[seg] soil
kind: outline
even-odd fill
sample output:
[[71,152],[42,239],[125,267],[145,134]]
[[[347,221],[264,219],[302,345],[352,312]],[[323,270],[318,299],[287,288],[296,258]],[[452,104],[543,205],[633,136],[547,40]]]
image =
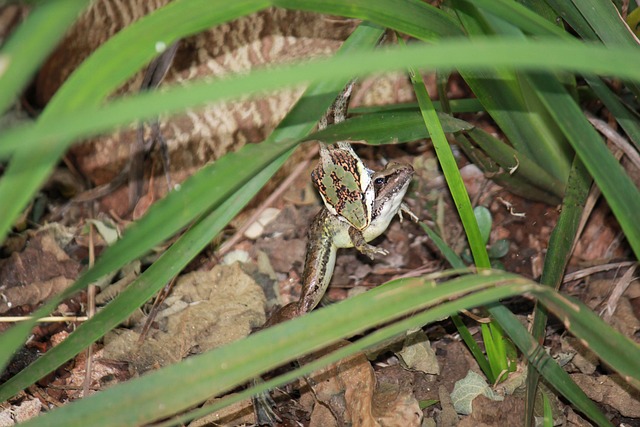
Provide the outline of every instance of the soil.
[[[262,325],[271,311],[299,297],[308,226],[321,205],[309,178],[313,162],[251,231],[221,257],[218,241],[198,255],[180,275],[145,330],[153,304],[152,300],[92,347],[92,369],[87,375],[85,352],[0,406],[0,426],[21,422],[82,397],[87,380],[90,394],[150,371],[238,339]],[[352,424],[391,426],[470,426],[521,425],[525,406],[520,390],[525,365],[521,354],[508,381],[514,392],[504,395],[485,381],[478,366],[449,319],[429,325],[379,354],[357,354],[273,393],[283,425],[324,426]],[[29,316],[46,298],[69,287],[94,255],[98,256],[130,222],[157,200],[152,193],[142,197],[133,212],[119,216],[105,202],[75,202],[88,182],[67,160],[53,175],[0,249],[0,316]],[[575,248],[561,291],[580,299],[630,339],[640,344],[640,283],[632,281],[617,298],[611,298],[634,259],[609,208],[601,199],[591,213]],[[534,280],[539,280],[551,234],[559,217],[559,207],[524,199],[493,183],[456,150],[461,173],[474,205],[488,208],[493,218],[489,246],[506,240],[507,254],[492,261],[506,270]],[[388,251],[388,256],[371,261],[352,249],[340,251],[327,299],[338,301],[398,277],[412,276],[445,270],[450,267],[418,224],[394,220],[385,234],[371,243]],[[399,146],[356,148],[368,167],[378,170],[391,160],[413,164],[416,174],[405,201],[421,221],[437,231],[457,254],[467,253],[464,234],[429,142],[423,141]],[[577,340],[568,335],[559,321],[550,318],[544,345],[616,425],[640,426],[640,392],[629,387]],[[7,380],[70,335],[87,311],[89,296],[84,291],[61,304],[53,315],[79,318],[38,324],[27,344],[17,352],[0,381]],[[106,304],[139,275],[171,242],[102,281],[96,299],[98,307]],[[193,426],[253,424],[256,418],[247,400],[189,424]],[[575,426],[591,425],[562,400],[550,393],[556,425]],[[526,323],[533,304],[522,298],[504,302]],[[478,389],[477,396],[462,410],[456,392],[465,394],[465,387]],[[464,318],[476,341],[481,342],[479,323],[469,316]],[[486,116],[465,118],[483,128],[495,131]],[[251,212],[246,211],[222,236],[224,241]],[[110,194],[111,200],[127,200],[126,186]],[[455,96],[467,96],[458,79],[451,87]],[[159,160],[147,169],[160,170]],[[0,323],[0,333],[8,328],[9,323]],[[610,268],[588,270],[609,263]],[[88,223],[95,229],[89,237]]]
[[[299,179],[274,206],[266,225],[258,229],[257,238],[239,240],[231,252],[245,261],[240,263],[212,257],[212,249],[204,251],[178,279],[145,336],[142,346],[138,344],[149,306],[94,345],[91,391],[96,391],[244,336],[264,322],[266,312],[297,298],[305,250],[307,225],[321,206],[308,181]],[[376,355],[372,363],[361,354],[313,375],[310,382],[289,386],[292,391],[275,395],[283,425],[337,425],[348,422],[355,412],[370,415],[373,425],[519,425],[524,408],[523,397],[515,393],[496,401],[493,395],[475,397],[470,414],[462,415],[450,396],[459,381],[482,372],[448,320],[430,325],[397,348]],[[82,226],[89,212],[78,207],[72,220],[46,221],[58,213],[62,199],[54,191],[46,194],[49,208],[39,221],[47,226],[34,226],[12,235],[4,246],[0,269],[5,299],[0,306],[4,316],[27,315],[52,293],[70,286],[87,260],[90,242]],[[550,235],[559,215],[559,208],[520,198],[493,184],[461,157],[463,175],[473,201],[490,209],[493,220],[490,244],[502,239],[508,240],[508,253],[499,260],[505,269],[535,280],[540,276]],[[340,250],[328,298],[335,302],[394,278],[446,269],[447,265],[416,223],[394,221],[385,234],[372,243],[388,250],[391,255],[371,261],[352,250]],[[554,357],[565,357],[565,368],[616,423],[640,426],[639,393],[627,387],[552,319],[545,342]],[[417,175],[405,202],[427,225],[442,225],[442,238],[460,252],[465,252],[461,229],[435,169],[431,151],[425,151],[426,143],[387,149],[358,149],[367,164],[380,169],[379,159],[412,162]],[[80,398],[86,377],[84,352],[24,392],[2,405],[16,421]],[[594,210],[572,259],[568,272],[629,257],[629,250],[615,243],[620,230],[603,202]],[[621,267],[565,282],[562,290],[582,300],[597,311],[607,307],[607,298],[626,268]],[[71,333],[75,322],[41,323],[27,346],[21,350],[3,376],[4,381]],[[640,341],[640,290],[634,281],[613,308],[608,321],[636,342]],[[249,402],[214,415],[231,425],[254,422]],[[561,425],[589,425],[562,400],[554,399],[554,414]],[[60,305],[57,314],[84,316],[87,296],[84,292]],[[134,279],[146,263],[132,268],[109,280],[122,286]],[[526,300],[512,300],[510,307],[525,319],[533,307]],[[98,294],[98,304],[105,304],[119,292],[109,285]],[[93,241],[97,254],[107,244],[109,231],[102,231]],[[105,212],[96,215],[102,225],[123,225]],[[479,325],[468,317],[465,321],[479,342]],[[331,380],[310,391],[308,385],[323,376]],[[522,376],[522,356],[511,382]],[[192,425],[210,425],[205,417]]]

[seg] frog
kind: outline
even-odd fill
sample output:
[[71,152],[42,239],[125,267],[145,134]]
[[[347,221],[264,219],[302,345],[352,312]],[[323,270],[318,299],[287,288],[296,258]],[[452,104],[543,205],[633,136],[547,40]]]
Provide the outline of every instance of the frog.
[[[311,311],[318,305],[324,295],[333,274],[338,249],[357,247],[374,239],[382,234],[396,215],[402,218],[402,211],[414,217],[402,200],[406,193],[414,173],[413,166],[397,162],[389,162],[382,171],[374,172],[371,176],[372,187],[374,195],[371,211],[371,222],[354,239],[353,226],[332,213],[326,206],[322,207],[310,225],[304,267],[302,277],[302,287],[300,299],[283,307],[268,320],[264,328]],[[388,254],[384,249],[378,249],[380,253]]]
[[[301,295],[298,301],[287,304],[274,313],[260,329],[267,328],[310,312],[320,303],[332,278],[338,249],[357,247],[357,238],[361,238],[365,244],[379,236],[385,231],[396,214],[402,219],[402,211],[417,219],[415,215],[409,211],[403,200],[414,173],[411,165],[390,161],[382,171],[371,173],[371,186],[374,194],[369,225],[360,231],[356,240],[353,234],[354,227],[332,212],[326,205],[321,208],[312,221],[309,229],[305,261],[303,270]],[[273,410],[276,404],[267,391],[253,397],[254,408],[259,425],[274,425],[281,420]],[[254,384],[262,380],[256,379]],[[386,254],[385,250],[379,249]]]
[[[366,243],[362,236],[362,232],[370,226],[375,195],[375,191],[372,181],[373,171],[367,168],[348,141],[339,141],[333,146],[320,141],[320,161],[317,167],[312,171],[312,181],[316,187],[327,210],[340,220],[350,225],[350,234],[353,238],[354,245],[360,252],[373,259],[376,254],[384,255],[384,251]],[[346,86],[320,121],[317,129],[321,130],[332,124],[346,120],[348,105],[355,81],[351,80]]]
[[312,173],[312,180],[318,191],[328,211],[342,221],[350,225],[356,248],[361,252],[371,258],[376,254],[381,254],[380,250],[370,245],[362,244],[362,233],[371,223],[375,192],[372,178],[373,172],[366,168],[349,143],[343,141],[329,147],[322,145],[320,149],[320,162]]

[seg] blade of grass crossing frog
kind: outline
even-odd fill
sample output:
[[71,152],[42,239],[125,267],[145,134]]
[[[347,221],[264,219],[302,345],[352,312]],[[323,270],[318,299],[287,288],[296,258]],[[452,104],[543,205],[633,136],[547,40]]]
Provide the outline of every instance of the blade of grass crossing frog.
[[[101,317],[90,320],[81,331],[71,335],[69,344],[64,343],[53,349],[39,360],[32,372],[28,371],[0,387],[0,396],[10,396],[67,360],[103,334],[112,325],[123,321],[130,313],[133,307],[139,307],[148,297],[146,293],[134,298],[134,304],[123,303],[122,308],[117,305],[105,310],[104,317],[111,320],[92,331],[91,324],[100,321]],[[308,117],[319,117],[344,84],[340,82],[322,82],[309,87],[302,97],[264,144],[268,149],[263,154],[247,156],[261,162],[266,161],[273,150],[267,147],[272,145],[281,146],[283,141],[291,141],[301,137],[310,131],[314,123]],[[169,258],[168,264],[163,261],[156,267],[152,266],[144,274],[161,274],[153,279],[157,289],[177,273],[174,269],[197,254],[197,249],[202,243],[190,243],[183,249],[177,242],[188,242],[194,234],[193,229],[175,243],[163,260]],[[234,194],[233,201],[224,203],[247,203],[255,189],[256,180],[265,183],[289,154],[285,154],[261,172],[250,168],[252,160],[241,160],[242,167],[231,167],[232,170],[244,170],[250,176],[258,173],[241,193]],[[368,24],[359,26],[341,48],[339,52],[344,55],[374,45],[384,29]],[[117,268],[130,260],[131,256],[123,258],[118,262],[109,259],[109,254],[121,254],[123,250],[121,242],[100,257],[93,270],[88,271],[94,276],[85,275],[66,294],[71,294],[102,274],[98,271],[102,263],[104,272]],[[15,349],[22,343],[33,322],[25,322],[12,328],[0,337],[0,355],[7,361]],[[42,317],[55,307],[62,296],[58,296],[37,312],[34,317]],[[212,224],[208,224],[208,232],[203,231],[199,234],[208,238],[217,228]],[[174,252],[182,253],[180,260],[170,258]],[[187,202],[179,201],[178,206],[196,204],[194,201]],[[204,178],[205,184],[210,187],[211,178]],[[139,222],[149,223],[148,217],[144,216]],[[186,183],[181,189],[182,195],[188,189]],[[208,197],[196,197],[196,201],[205,201]],[[215,205],[215,201],[209,197],[209,205]],[[175,193],[171,193],[166,199],[175,198]],[[162,227],[166,226],[166,220],[161,218]],[[157,227],[152,223],[148,228],[153,230]],[[228,220],[223,212],[221,218],[225,218],[224,225]],[[244,147],[255,151],[258,147]],[[325,104],[319,101],[319,97],[324,99]],[[133,241],[139,240],[134,236]],[[116,303],[116,299],[109,307]],[[132,239],[130,233],[128,239]]]

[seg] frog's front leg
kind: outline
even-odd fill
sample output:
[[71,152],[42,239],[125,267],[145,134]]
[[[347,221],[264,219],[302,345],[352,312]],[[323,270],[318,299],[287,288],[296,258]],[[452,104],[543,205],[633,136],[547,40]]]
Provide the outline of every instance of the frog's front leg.
[[348,231],[349,236],[354,247],[360,252],[368,257],[373,260],[376,254],[384,256],[388,255],[388,251],[384,249],[376,247],[367,243],[361,231],[356,228],[351,226]]
[[416,223],[418,223],[419,219],[417,215],[410,210],[409,206],[405,203],[401,203],[400,208],[398,212],[398,216],[401,223],[404,219],[403,214],[403,212],[408,215],[411,220]]

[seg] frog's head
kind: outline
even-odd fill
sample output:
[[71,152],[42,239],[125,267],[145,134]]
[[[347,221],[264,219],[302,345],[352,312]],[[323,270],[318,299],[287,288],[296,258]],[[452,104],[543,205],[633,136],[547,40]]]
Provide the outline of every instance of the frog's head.
[[375,172],[372,176],[372,183],[375,194],[372,213],[372,222],[378,222],[377,226],[383,226],[385,230],[391,220],[398,212],[405,194],[411,181],[414,171],[411,165],[395,162],[389,162],[383,171]]

